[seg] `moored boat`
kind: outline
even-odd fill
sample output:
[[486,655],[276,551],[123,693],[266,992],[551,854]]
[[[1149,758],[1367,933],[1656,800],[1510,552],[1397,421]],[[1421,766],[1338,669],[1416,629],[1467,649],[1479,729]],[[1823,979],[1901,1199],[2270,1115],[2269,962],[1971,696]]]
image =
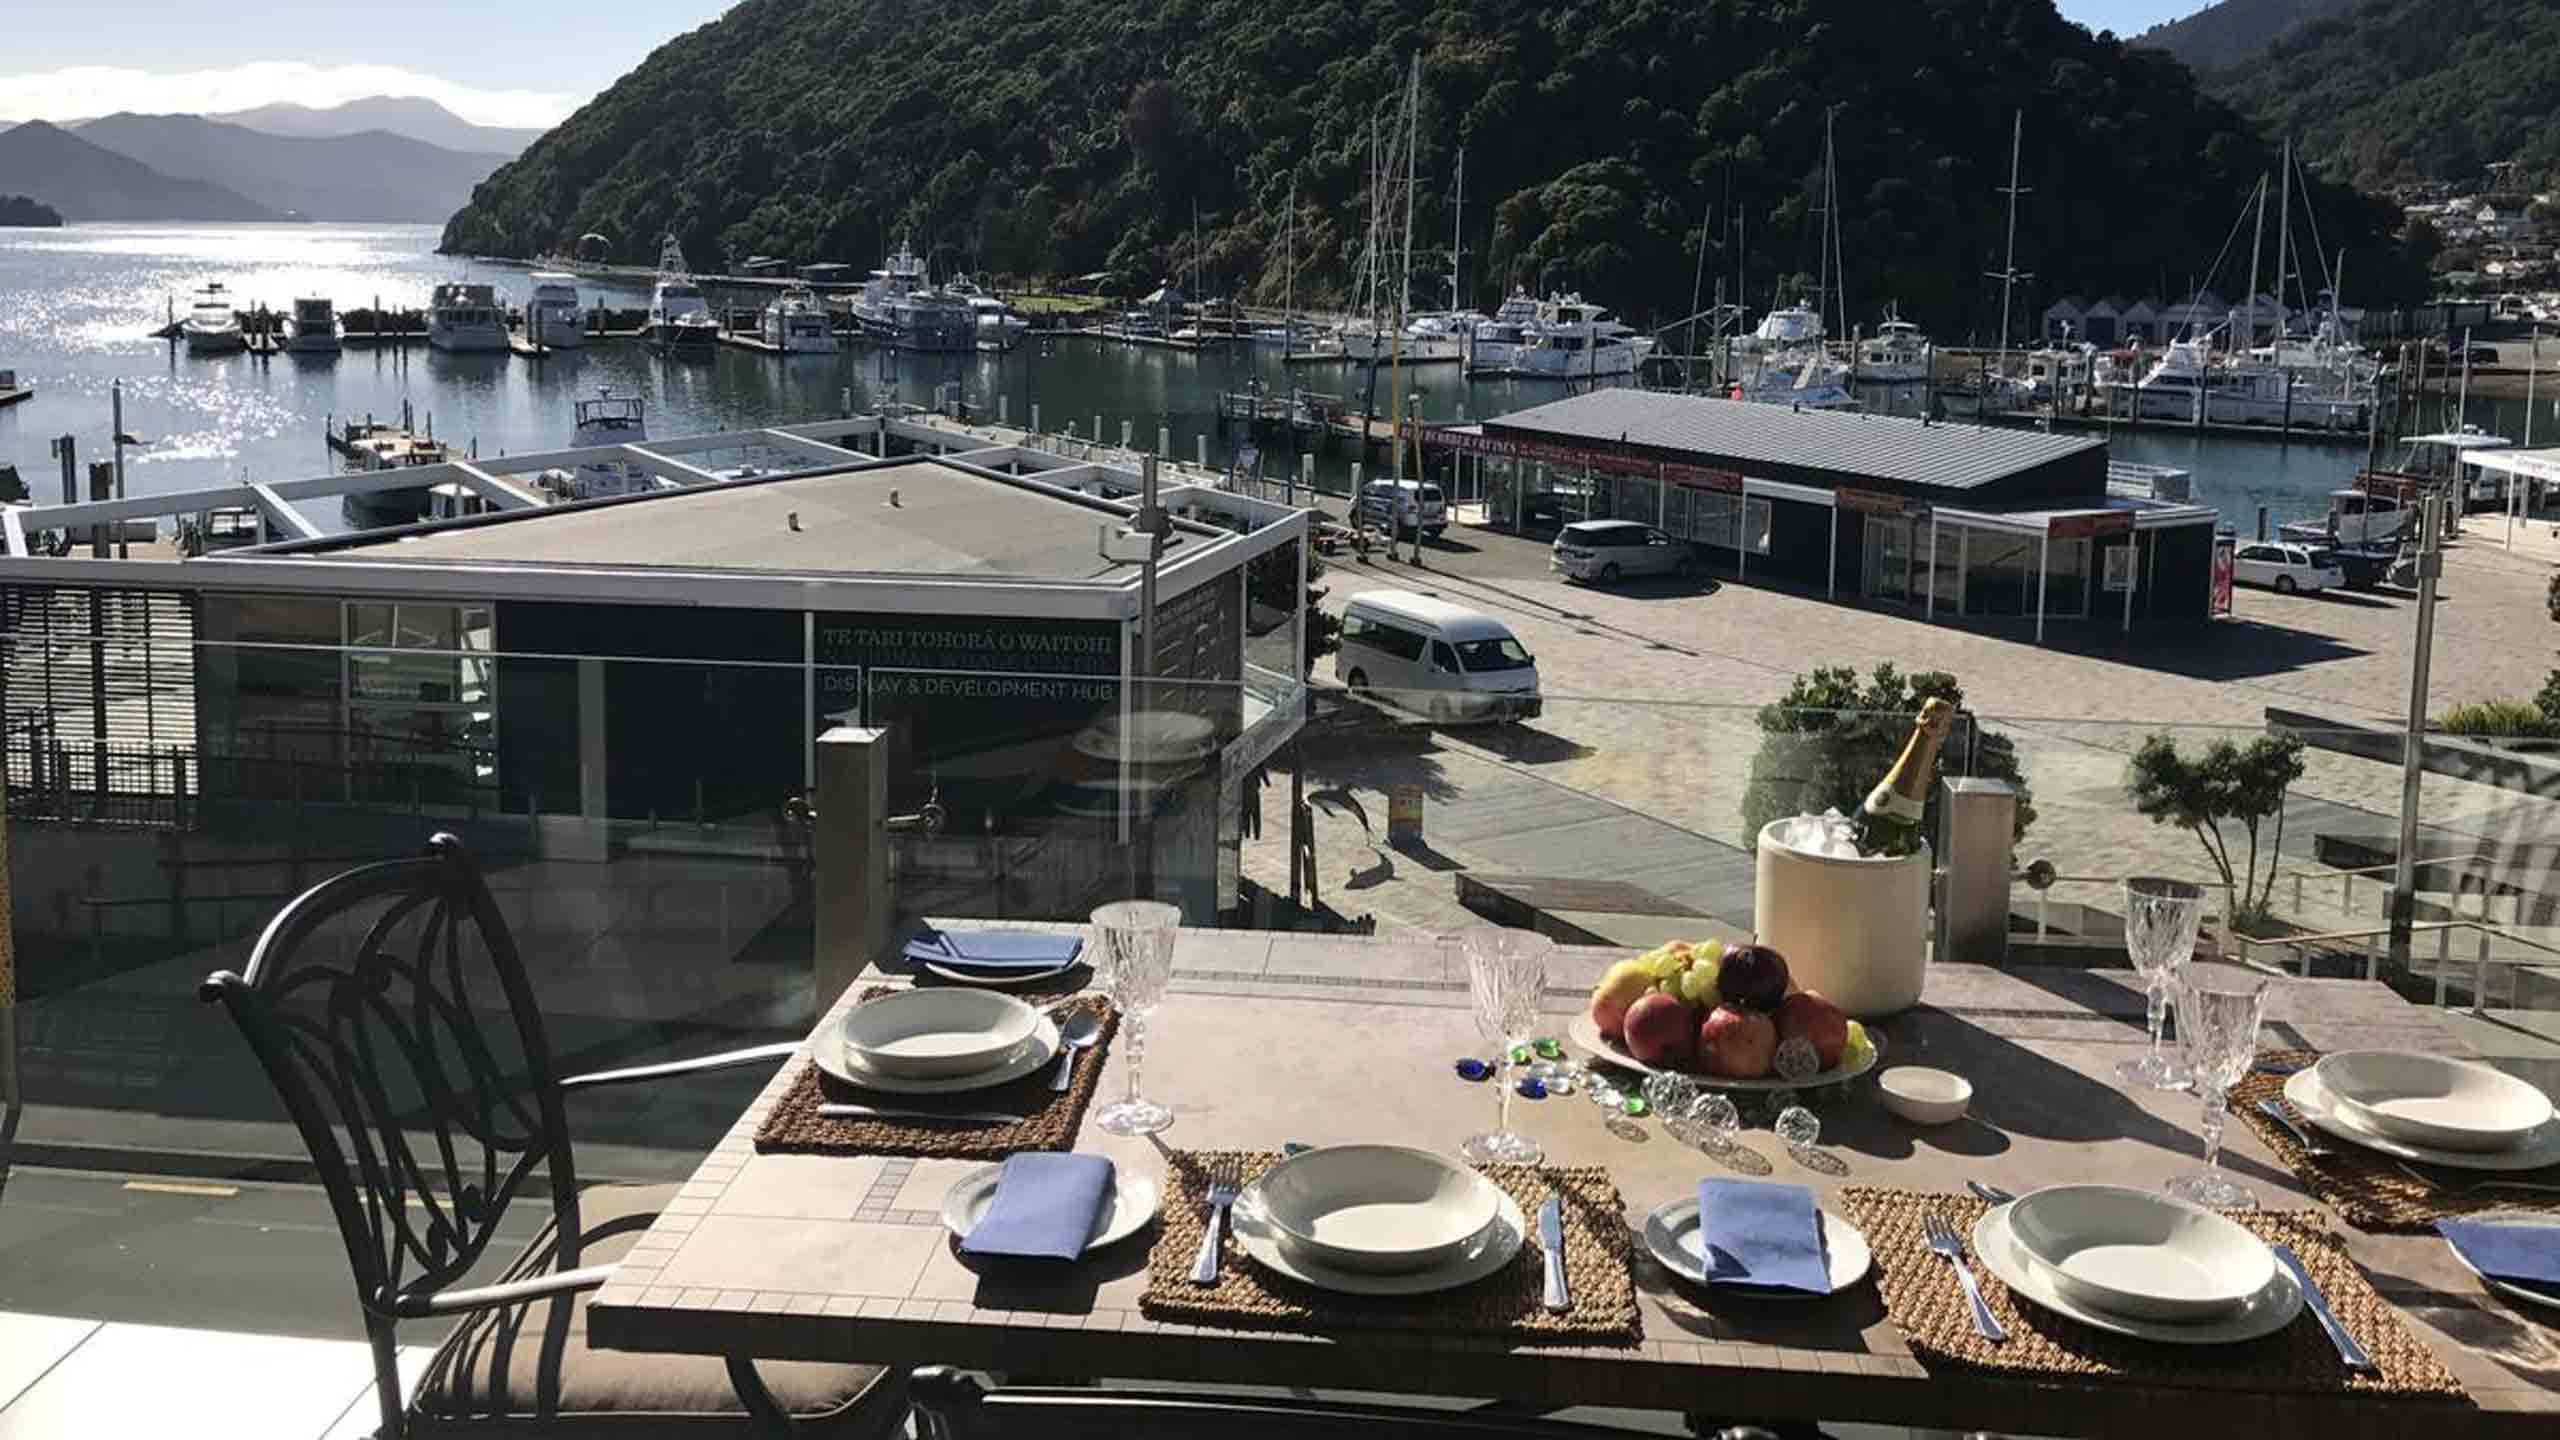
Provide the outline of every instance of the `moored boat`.
[[325,297],[296,298],[288,323],[285,347],[289,352],[299,354],[333,354],[340,351],[342,343],[333,301]]
[[433,288],[428,319],[428,344],[432,348],[454,353],[504,352],[510,347],[504,316],[492,285],[474,282],[446,282]]
[[579,295],[573,275],[554,271],[537,271],[528,276],[533,288],[525,310],[526,338],[543,349],[583,348],[585,337]]
[[236,313],[221,282],[208,282],[194,302],[188,315],[181,325],[181,331],[190,354],[221,354],[237,352],[245,348],[246,338]]

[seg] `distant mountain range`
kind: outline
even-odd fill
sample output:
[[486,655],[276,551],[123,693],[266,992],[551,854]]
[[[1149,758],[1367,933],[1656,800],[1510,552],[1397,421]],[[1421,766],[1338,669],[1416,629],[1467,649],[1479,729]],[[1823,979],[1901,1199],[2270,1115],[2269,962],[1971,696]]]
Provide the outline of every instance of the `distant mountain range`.
[[323,109],[283,103],[204,117],[272,135],[307,138],[332,138],[381,131],[451,150],[512,159],[545,131],[484,126],[469,123],[433,101],[417,97],[370,97]]
[[75,132],[82,139],[137,160],[165,174],[207,180],[270,208],[315,220],[439,223],[468,200],[474,186],[505,162],[501,154],[459,152],[380,130],[325,137],[280,136],[197,116],[117,114],[85,122]]
[[[52,204],[71,220],[231,220],[296,218],[337,221],[441,222],[466,202],[475,186],[542,132],[471,125],[430,100],[375,96],[324,110],[282,103],[224,116],[118,114],[62,125],[44,122],[0,123],[0,190],[20,191]],[[100,153],[117,161],[89,175],[80,168]]]
[[2298,24],[2351,10],[2358,0],[2218,0],[2188,16],[2152,27],[2132,39],[2131,43],[2167,51],[2201,74],[2221,71],[2260,56],[2278,36]]
[[267,206],[210,181],[172,176],[50,123],[30,120],[0,133],[0,191],[22,193],[50,205],[71,222],[161,220],[270,221],[288,218],[279,207]]

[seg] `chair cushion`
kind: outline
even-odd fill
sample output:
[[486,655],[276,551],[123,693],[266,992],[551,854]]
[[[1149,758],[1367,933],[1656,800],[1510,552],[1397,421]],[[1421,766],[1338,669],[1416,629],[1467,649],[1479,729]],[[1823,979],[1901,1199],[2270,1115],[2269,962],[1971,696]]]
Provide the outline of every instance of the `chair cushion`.
[[[593,1349],[587,1343],[585,1313],[591,1290],[466,1315],[437,1350],[411,1401],[411,1430],[418,1435],[512,1436],[592,1429],[620,1440],[750,1433],[754,1428],[722,1358]],[[886,1436],[906,1418],[904,1372],[876,1366],[767,1361],[754,1367],[776,1402],[806,1432],[834,1436]],[[677,1190],[675,1185],[598,1185],[581,1191],[581,1267],[616,1262],[626,1254]],[[547,1224],[502,1278],[511,1280],[549,1273],[557,1267],[557,1226]]]

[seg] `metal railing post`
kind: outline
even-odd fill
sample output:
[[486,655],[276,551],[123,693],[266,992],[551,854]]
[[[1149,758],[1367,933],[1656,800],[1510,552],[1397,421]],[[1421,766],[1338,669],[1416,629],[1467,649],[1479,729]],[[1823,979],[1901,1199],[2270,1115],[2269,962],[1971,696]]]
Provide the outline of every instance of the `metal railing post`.
[[2434,1003],[2440,1008],[2445,1004],[2446,975],[2449,968],[2450,946],[2452,927],[2447,925],[2437,931],[2439,940],[2437,951]]
[[2297,916],[2303,912],[2305,904],[2305,878],[2302,872],[2298,870],[2293,874],[2293,908]]
[[2479,938],[2476,952],[2471,1013],[2475,1016],[2484,1015],[2490,948],[2491,932],[2484,928],[2479,931]]

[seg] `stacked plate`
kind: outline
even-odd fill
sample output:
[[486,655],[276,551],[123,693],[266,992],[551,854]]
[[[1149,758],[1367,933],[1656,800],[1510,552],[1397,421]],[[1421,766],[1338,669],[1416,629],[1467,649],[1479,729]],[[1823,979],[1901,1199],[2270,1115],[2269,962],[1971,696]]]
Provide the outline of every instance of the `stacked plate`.
[[1369,1295],[1419,1294],[1462,1286],[1498,1271],[1518,1253],[1527,1239],[1527,1220],[1513,1198],[1479,1173],[1427,1151],[1382,1145],[1346,1145],[1308,1150],[1284,1160],[1243,1190],[1231,1212],[1235,1239],[1253,1261],[1291,1279],[1330,1290]]
[[901,1094],[959,1093],[1004,1084],[1031,1074],[1055,1058],[1061,1041],[1056,1026],[1047,1016],[1012,996],[983,989],[902,990],[856,1006],[844,1019],[839,1045],[814,1045],[814,1061],[830,1076],[864,1089]]
[[2560,1163],[2560,1122],[2548,1097],[2534,1086],[2490,1066],[2432,1055],[2385,1051],[2355,1051],[2332,1054],[2287,1079],[2284,1097],[2305,1120],[2339,1138],[2398,1159],[2463,1169],[2526,1170]]
[[2210,1345],[2258,1338],[2288,1325],[2305,1303],[2300,1289],[2263,1240],[2226,1216],[2156,1192],[2105,1186],[2064,1186],[2042,1189],[1986,1213],[1972,1234],[1973,1252],[2019,1299],[2106,1331],[2170,1343]]

